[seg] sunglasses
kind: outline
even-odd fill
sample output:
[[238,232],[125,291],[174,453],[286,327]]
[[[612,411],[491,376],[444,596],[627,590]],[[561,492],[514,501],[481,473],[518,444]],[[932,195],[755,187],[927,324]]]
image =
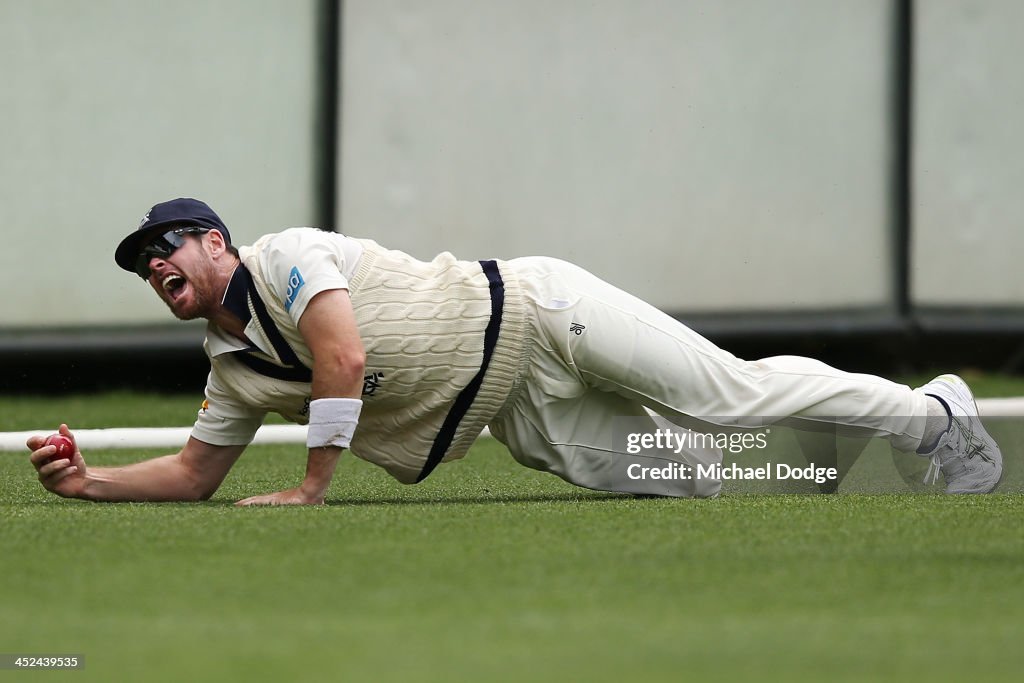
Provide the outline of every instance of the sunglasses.
[[195,234],[203,234],[210,231],[206,228],[196,227],[187,227],[172,230],[164,233],[155,238],[142,248],[136,259],[135,266],[135,272],[143,279],[148,280],[152,274],[148,264],[153,257],[165,259],[186,243],[186,235]]

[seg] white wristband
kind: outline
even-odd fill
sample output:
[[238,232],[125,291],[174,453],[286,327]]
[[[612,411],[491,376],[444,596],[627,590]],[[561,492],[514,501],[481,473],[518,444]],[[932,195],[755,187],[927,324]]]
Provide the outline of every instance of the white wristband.
[[361,412],[362,403],[361,399],[343,398],[321,398],[310,401],[307,439],[307,448],[313,448],[328,446],[349,447]]

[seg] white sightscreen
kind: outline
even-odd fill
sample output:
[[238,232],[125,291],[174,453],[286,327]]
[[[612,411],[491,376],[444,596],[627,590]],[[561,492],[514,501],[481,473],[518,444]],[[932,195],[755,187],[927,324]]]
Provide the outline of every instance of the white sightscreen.
[[1024,129],[1024,80],[1021,75],[1024,4],[1016,0],[937,0],[916,3],[915,68],[912,292],[914,303],[925,306],[1021,306],[1024,302],[1024,281],[1019,264],[1024,248]]
[[0,289],[5,292],[0,310],[0,328],[163,322],[173,318],[139,279],[118,269],[111,258],[118,239],[135,227],[151,204],[176,196],[197,196],[209,202],[227,222],[237,242],[246,243],[262,233],[311,221],[314,207],[314,130],[316,74],[316,2],[287,0],[92,0],[1,0],[0,5],[0,215]]
[[344,5],[340,203],[340,228],[425,257],[447,249],[464,258],[544,254],[568,258],[672,311],[788,310],[885,306],[891,299],[891,118],[892,5],[884,0],[717,0],[521,1],[516,2],[349,0]]

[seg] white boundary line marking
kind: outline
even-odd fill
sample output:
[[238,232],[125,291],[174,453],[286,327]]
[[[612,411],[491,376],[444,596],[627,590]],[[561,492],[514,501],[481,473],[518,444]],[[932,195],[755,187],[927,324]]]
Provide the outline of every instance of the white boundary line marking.
[[[191,427],[175,427],[171,428],[122,428],[73,430],[78,446],[84,449],[153,448],[159,447],[179,448],[185,444],[191,432]],[[301,425],[264,425],[257,432],[252,444],[306,444],[306,427]],[[1024,417],[1024,397],[977,399],[979,410],[983,417]],[[0,451],[21,451],[26,449],[25,442],[30,436],[51,434],[55,429],[39,429],[30,431],[0,432]],[[489,436],[489,432],[485,429],[480,436]]]

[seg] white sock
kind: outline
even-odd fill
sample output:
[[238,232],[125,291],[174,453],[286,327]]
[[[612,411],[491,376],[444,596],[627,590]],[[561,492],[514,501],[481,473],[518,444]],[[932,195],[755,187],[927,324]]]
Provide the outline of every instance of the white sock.
[[927,416],[924,434],[921,445],[917,450],[918,453],[928,453],[935,449],[940,438],[949,428],[951,424],[950,413],[943,401],[932,395],[927,395]]

